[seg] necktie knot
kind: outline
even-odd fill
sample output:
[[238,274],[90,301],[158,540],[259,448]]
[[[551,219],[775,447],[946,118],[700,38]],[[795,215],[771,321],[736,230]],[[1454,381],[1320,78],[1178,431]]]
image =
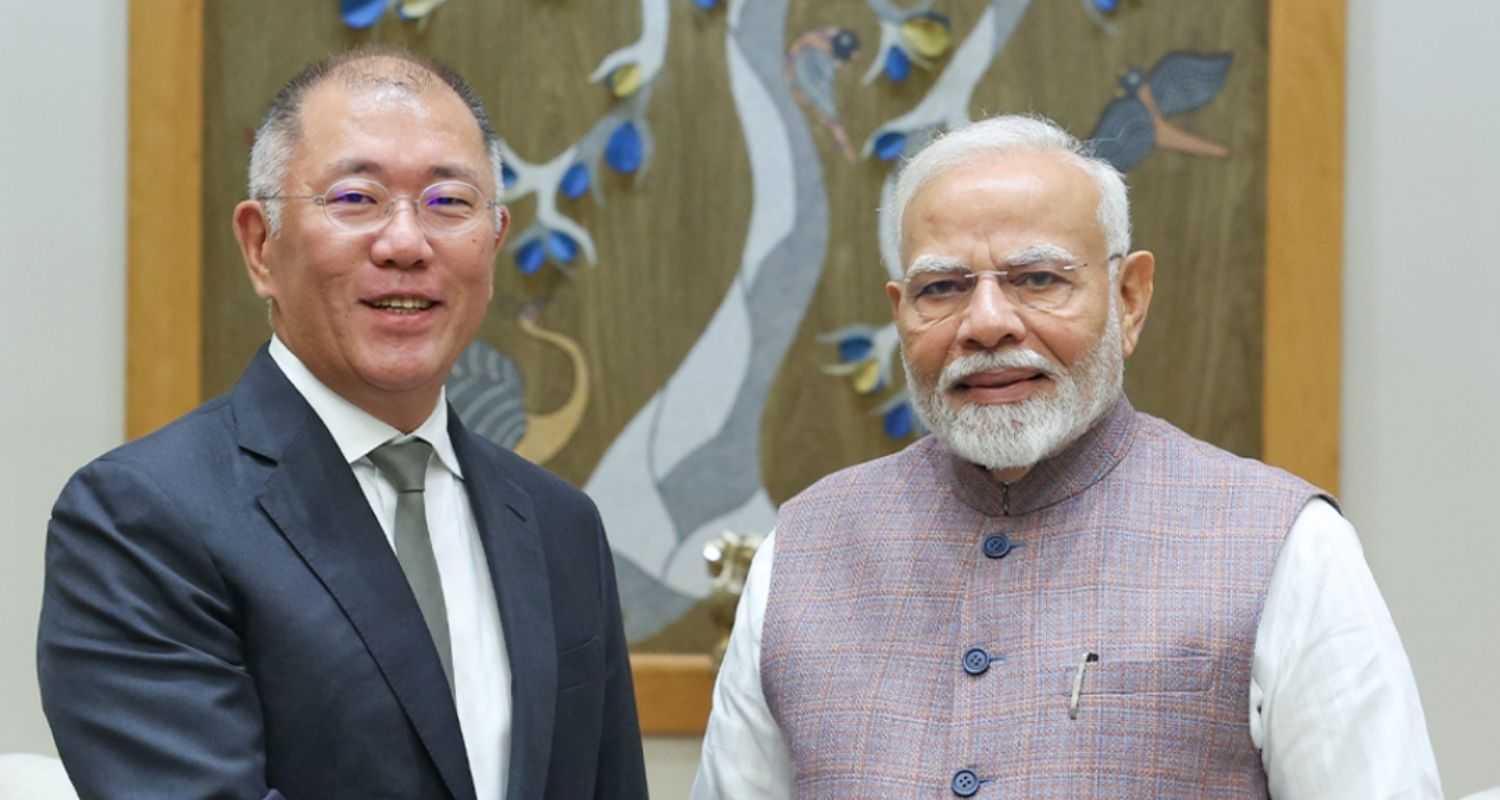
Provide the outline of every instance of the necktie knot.
[[369,459],[400,493],[419,492],[424,489],[426,469],[432,450],[432,445],[420,439],[413,439],[400,443],[388,443],[380,446],[368,454]]

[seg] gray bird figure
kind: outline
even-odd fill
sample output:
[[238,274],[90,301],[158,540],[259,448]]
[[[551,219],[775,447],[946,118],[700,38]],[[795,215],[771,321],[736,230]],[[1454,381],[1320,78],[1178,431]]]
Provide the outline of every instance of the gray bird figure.
[[1156,147],[1196,155],[1221,158],[1228,156],[1228,149],[1217,143],[1190,133],[1168,122],[1165,118],[1202,107],[1214,99],[1222,90],[1233,57],[1232,53],[1197,53],[1178,51],[1164,55],[1146,76],[1134,66],[1119,81],[1125,94],[1106,105],[1090,138],[1098,156],[1107,160],[1122,172],[1130,170],[1147,157]]
[[855,154],[839,118],[834,83],[836,71],[850,60],[859,47],[858,35],[852,30],[830,26],[809,31],[796,39],[788,50],[786,61],[786,76],[797,99],[809,107],[820,123],[830,131],[848,159],[854,162]]
[[446,383],[449,400],[463,422],[480,435],[538,464],[546,463],[566,446],[579,429],[591,395],[591,384],[586,355],[578,342],[563,333],[541,327],[539,318],[546,300],[534,300],[523,305],[516,315],[516,322],[523,335],[549,345],[563,352],[572,368],[573,379],[568,398],[553,410],[542,412],[526,408],[524,377],[513,359],[476,339],[461,353]]
[[449,400],[465,424],[477,433],[504,448],[511,449],[523,438],[526,430],[526,411],[524,405],[524,380],[513,360],[476,338],[463,352],[452,369],[446,385]]

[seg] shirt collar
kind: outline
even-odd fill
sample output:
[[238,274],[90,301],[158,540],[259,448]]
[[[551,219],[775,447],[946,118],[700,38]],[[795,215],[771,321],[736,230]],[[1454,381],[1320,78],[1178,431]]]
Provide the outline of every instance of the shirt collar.
[[420,438],[431,444],[440,461],[452,474],[461,479],[463,474],[448,433],[448,411],[445,388],[441,389],[435,408],[423,423],[410,435],[405,434],[355,405],[322,383],[274,333],[269,346],[269,353],[280,370],[309,404],[328,430],[346,461],[352,465],[377,447],[388,442]]

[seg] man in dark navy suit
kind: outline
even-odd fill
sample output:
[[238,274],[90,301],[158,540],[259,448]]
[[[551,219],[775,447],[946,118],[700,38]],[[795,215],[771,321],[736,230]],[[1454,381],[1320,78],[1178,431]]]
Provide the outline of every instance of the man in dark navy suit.
[[493,261],[507,231],[496,136],[474,92],[453,72],[402,51],[360,51],[309,66],[281,90],[257,133],[251,158],[250,197],[235,208],[234,227],[255,292],[268,302],[274,334],[233,390],[150,436],[109,453],[77,472],[56,504],[49,529],[38,663],[44,706],[63,760],[82,797],[217,798],[638,798],[646,795],[641,743],[611,557],[597,511],[587,497],[546,472],[469,432],[446,404],[443,385],[453,361],[476,334],[493,292]]

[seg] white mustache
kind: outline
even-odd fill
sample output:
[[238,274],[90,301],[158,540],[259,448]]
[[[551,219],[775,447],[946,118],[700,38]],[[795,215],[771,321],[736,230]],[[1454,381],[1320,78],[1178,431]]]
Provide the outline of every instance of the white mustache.
[[947,391],[970,376],[982,372],[1007,369],[1035,369],[1047,377],[1055,378],[1059,371],[1059,366],[1040,354],[1029,350],[1018,349],[999,352],[976,353],[961,357],[949,363],[944,369],[939,380],[939,391]]

